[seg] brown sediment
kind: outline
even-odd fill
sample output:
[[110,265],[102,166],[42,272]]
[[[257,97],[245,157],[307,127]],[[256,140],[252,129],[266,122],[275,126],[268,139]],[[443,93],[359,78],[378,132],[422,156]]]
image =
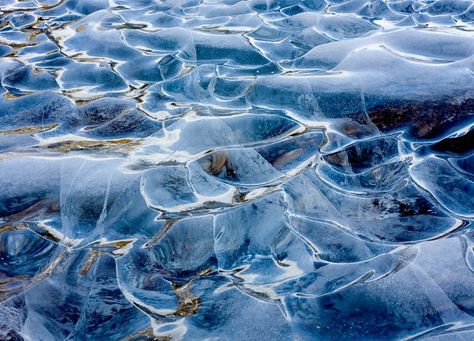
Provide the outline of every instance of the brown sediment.
[[1,286],[8,285],[16,281],[23,281],[29,279],[27,278],[30,278],[25,275],[20,275],[13,277],[9,277],[2,280],[0,280],[0,292],[4,291],[6,290],[1,289]]
[[25,209],[18,212],[4,217],[0,219],[8,224],[12,224],[32,217],[37,217],[45,213],[55,212],[59,212],[59,202],[49,199],[44,199],[37,202]]
[[27,228],[29,226],[25,223],[19,223],[17,224],[10,224],[0,225],[0,233],[4,232],[5,231],[11,231],[23,228]]
[[217,152],[212,155],[212,159],[211,163],[210,170],[213,175],[215,175],[219,174],[228,161],[227,156],[225,153],[221,152]]
[[376,106],[368,110],[368,115],[372,122],[383,132],[393,131],[400,128],[409,128],[413,136],[417,138],[431,138],[441,133],[446,129],[468,119],[474,119],[474,98],[461,98],[442,101],[399,103],[390,103]]
[[15,49],[26,47],[35,46],[39,43],[31,42],[33,43],[25,43],[13,42],[9,43],[5,41],[1,40],[0,41],[0,45],[5,45]]
[[177,310],[176,311],[176,315],[184,317],[186,317],[194,315],[198,310],[201,304],[201,299],[198,297],[193,298],[189,299],[183,299],[182,300],[180,296],[178,296],[179,302],[180,300],[179,305]]
[[52,124],[43,126],[29,126],[17,128],[9,130],[4,130],[0,131],[0,135],[10,135],[27,134],[31,135],[40,133],[51,130],[56,128],[60,125],[56,123]]
[[0,29],[4,29],[3,28],[10,25],[10,23],[8,20],[0,24]]
[[173,218],[171,218],[166,220],[164,225],[163,227],[154,238],[150,240],[144,244],[144,247],[147,248],[154,245],[160,241],[172,228],[174,225],[179,219]]
[[134,241],[131,240],[124,240],[120,241],[114,242],[114,245],[118,248],[122,248],[127,246]]
[[120,255],[121,253],[121,249],[125,248],[131,244],[135,243],[135,239],[128,239],[124,240],[120,240],[104,241],[106,242],[100,241],[96,241],[91,244],[88,245],[91,249],[96,251],[97,252],[109,252],[114,255]]
[[212,273],[214,271],[211,269],[205,269],[197,274],[197,275],[184,284],[180,286],[175,284],[172,285],[174,291],[178,299],[179,304],[175,314],[182,317],[188,317],[194,315],[198,311],[200,307],[202,302],[200,297],[195,297],[189,288],[195,279],[201,277],[206,276]]
[[101,254],[101,252],[96,250],[89,250],[88,256],[80,272],[81,275],[86,275],[90,270],[95,263],[99,258]]
[[39,35],[43,33],[44,32],[40,29],[36,29],[26,38],[30,41],[37,37]]
[[214,152],[211,156],[210,164],[208,168],[208,171],[210,171],[212,175],[216,176],[220,174],[224,167],[225,167],[226,171],[226,175],[231,178],[235,177],[235,171],[230,160],[229,159],[227,153],[226,153],[222,151]]
[[331,164],[341,167],[345,164],[347,156],[347,153],[344,151],[340,152],[336,152],[331,154],[324,155],[324,160]]
[[81,25],[80,25],[75,29],[77,33],[78,32],[83,32],[87,29],[88,25],[87,24],[83,24]]
[[28,12],[40,10],[50,10],[55,8],[63,4],[65,0],[60,0],[59,2],[55,4],[49,5],[45,3],[38,7],[33,7],[17,8],[5,9],[1,9],[1,12],[6,13],[11,13],[19,11],[26,12]]
[[294,149],[281,155],[275,160],[274,161],[272,165],[277,168],[281,168],[290,163],[299,157],[303,154],[303,149],[299,148],[298,149]]
[[32,93],[33,92],[29,92],[25,91],[21,94],[15,95],[9,92],[7,92],[3,95],[6,100],[14,100],[22,97]]
[[46,145],[46,148],[54,149],[62,153],[67,153],[72,151],[93,150],[106,150],[111,149],[117,151],[121,151],[126,152],[130,148],[138,145],[139,141],[132,139],[120,139],[116,140],[90,140],[76,141],[70,140]]

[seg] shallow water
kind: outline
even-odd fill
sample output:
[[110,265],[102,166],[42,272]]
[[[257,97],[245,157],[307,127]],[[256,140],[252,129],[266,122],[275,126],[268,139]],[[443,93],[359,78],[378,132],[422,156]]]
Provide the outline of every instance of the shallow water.
[[474,4],[466,0],[404,0],[400,1],[332,0],[277,1],[199,0],[150,1],[146,0],[0,0],[0,340],[371,340],[413,338],[443,340],[474,339],[474,58]]

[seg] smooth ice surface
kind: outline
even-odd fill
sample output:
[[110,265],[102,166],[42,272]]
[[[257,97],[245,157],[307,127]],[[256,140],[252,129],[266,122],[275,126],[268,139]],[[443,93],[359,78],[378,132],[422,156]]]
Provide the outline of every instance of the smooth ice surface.
[[61,340],[397,340],[401,339],[474,340],[474,37],[474,2],[465,0],[0,0],[0,340],[56,341]]

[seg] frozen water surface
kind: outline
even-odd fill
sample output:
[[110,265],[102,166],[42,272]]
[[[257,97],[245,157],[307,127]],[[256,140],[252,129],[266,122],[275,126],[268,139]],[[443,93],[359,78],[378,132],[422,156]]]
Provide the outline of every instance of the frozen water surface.
[[136,340],[398,340],[403,339],[474,340],[474,29],[474,2],[463,0],[0,0],[0,340]]

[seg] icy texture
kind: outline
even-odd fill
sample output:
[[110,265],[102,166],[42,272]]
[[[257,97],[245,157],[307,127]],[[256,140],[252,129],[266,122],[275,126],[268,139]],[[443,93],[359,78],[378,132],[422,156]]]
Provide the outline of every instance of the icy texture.
[[474,6],[471,0],[249,0],[0,0],[0,340],[369,340],[415,338],[439,340],[474,340]]

